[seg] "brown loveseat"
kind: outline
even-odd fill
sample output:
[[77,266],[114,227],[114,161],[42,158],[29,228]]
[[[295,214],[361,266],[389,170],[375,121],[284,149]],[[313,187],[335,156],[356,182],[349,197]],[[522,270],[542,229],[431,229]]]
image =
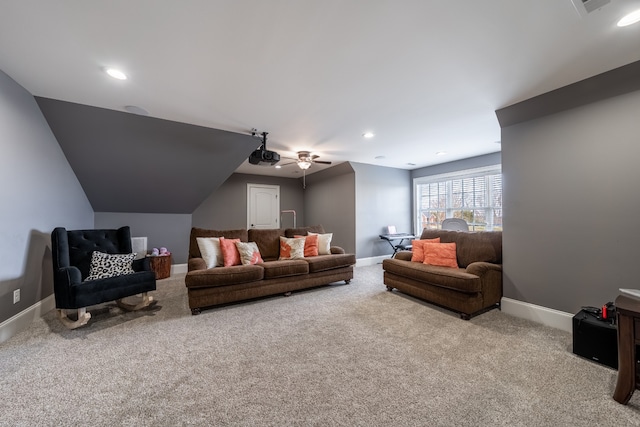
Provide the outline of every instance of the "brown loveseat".
[[[330,247],[331,254],[296,259],[278,260],[280,252],[280,236],[292,238],[297,235],[307,235],[308,231],[324,234],[324,228],[320,225],[293,229],[262,229],[212,230],[192,227],[190,238],[188,269],[185,279],[188,295],[189,306],[194,314],[199,314],[202,308],[277,294],[289,295],[292,291],[324,285],[343,280],[348,284],[353,277],[353,266],[356,261],[354,254],[346,254],[342,248],[335,246]],[[253,265],[242,265],[208,268],[201,254],[197,241],[197,237],[224,237],[228,239],[236,238],[243,242],[255,242],[264,262]]]
[[468,320],[474,315],[495,307],[499,307],[502,295],[502,232],[473,232],[442,230],[430,230],[424,229],[420,239],[440,238],[441,243],[456,242],[456,255],[459,268],[435,266],[411,261],[412,252],[406,251],[398,252],[393,259],[383,260],[384,282],[390,292],[395,288],[402,292],[460,313],[462,319]]

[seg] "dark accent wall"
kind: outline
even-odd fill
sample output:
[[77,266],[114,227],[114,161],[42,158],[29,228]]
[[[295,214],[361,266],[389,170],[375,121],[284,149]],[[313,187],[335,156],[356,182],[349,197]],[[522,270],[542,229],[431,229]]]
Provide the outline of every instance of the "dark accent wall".
[[[280,185],[280,210],[296,210],[297,225],[305,225],[305,216],[304,193],[301,180],[267,176],[234,173],[193,212],[192,223],[194,227],[214,229],[235,229],[247,227],[247,184]],[[291,226],[291,215],[283,217],[283,225],[287,227]]]
[[412,232],[411,219],[411,188],[410,171],[399,169],[356,163],[351,163],[355,173],[356,203],[356,252],[359,258],[366,258],[392,254],[393,250],[387,241],[380,239],[379,235],[387,232],[387,227],[394,224],[399,232]]
[[356,250],[356,192],[355,173],[350,163],[343,163],[310,175],[306,179],[306,188],[304,193],[306,225],[322,224],[326,232],[333,233],[332,245],[339,246],[349,253],[355,253],[356,257],[360,257]]
[[[50,234],[54,227],[61,226],[71,229],[93,228],[93,210],[78,181],[32,95],[0,70],[0,183],[0,199],[2,203],[2,220],[0,224],[0,323],[12,317],[49,296],[53,294]],[[20,288],[21,301],[13,305],[13,291]]]
[[95,212],[95,228],[106,228],[110,229],[117,228],[127,225],[131,228],[132,237],[147,237],[148,250],[155,248],[166,247],[172,254],[172,264],[179,264],[187,263],[188,255],[188,238],[191,228],[192,216],[188,214],[162,214],[97,212]]
[[207,196],[226,180],[260,143],[259,139],[248,135],[106,109],[46,98],[35,98],[96,212],[129,212],[191,214]]
[[[640,125],[640,92],[632,81],[628,93],[619,96],[619,72],[614,71],[555,92],[548,97],[537,97],[533,106],[525,102],[505,109],[515,108],[512,112],[498,111],[502,127],[504,230],[504,296],[510,298],[571,313],[586,305],[598,306],[616,298],[619,288],[639,288],[636,268],[639,253],[637,216],[640,211],[640,170],[638,166]],[[558,111],[555,104],[558,94],[589,100],[586,104]],[[541,106],[549,104],[549,114],[540,114]],[[533,111],[530,120],[523,112]],[[581,96],[581,89],[590,92]],[[616,88],[613,95],[609,86]]]

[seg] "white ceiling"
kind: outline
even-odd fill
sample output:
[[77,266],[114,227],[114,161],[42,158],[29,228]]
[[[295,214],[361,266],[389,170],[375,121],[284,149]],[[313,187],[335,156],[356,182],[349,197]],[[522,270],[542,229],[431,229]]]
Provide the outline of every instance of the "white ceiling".
[[[511,0],[460,1],[398,0],[108,0],[0,0],[0,68],[34,95],[122,111],[128,104],[146,109],[154,117],[247,134],[251,128],[269,132],[268,147],[284,156],[295,156],[296,151],[307,150],[335,163],[349,161],[408,169],[499,151],[500,130],[495,110],[640,59],[640,24],[618,29],[616,22],[625,13],[640,8],[640,0],[617,0],[590,14],[579,13],[570,0],[515,1]],[[272,167],[241,165],[239,172],[289,176],[298,169],[293,165],[278,171]],[[120,67],[130,78],[124,82],[108,78],[101,69],[107,66]],[[363,139],[364,131],[375,132],[375,139]],[[315,164],[309,172],[323,168]]]

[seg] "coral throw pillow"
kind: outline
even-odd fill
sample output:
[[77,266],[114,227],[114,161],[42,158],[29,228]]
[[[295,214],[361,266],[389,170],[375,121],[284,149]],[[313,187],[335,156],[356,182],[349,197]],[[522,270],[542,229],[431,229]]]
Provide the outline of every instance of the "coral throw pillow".
[[318,251],[319,255],[327,255],[331,254],[330,247],[333,233],[317,234],[319,233],[308,232],[308,236],[318,235]]
[[456,243],[423,243],[424,259],[424,263],[431,265],[449,267],[458,268],[456,253]]
[[299,259],[304,258],[304,254],[305,238],[287,238],[280,236],[280,251],[279,258],[280,260],[291,259]]
[[312,235],[306,236],[294,235],[295,238],[305,238],[304,253],[304,257],[319,256],[318,245],[318,235]]
[[226,239],[223,237],[219,238],[220,243],[221,251],[223,255],[224,265],[225,267],[237,265],[240,265],[241,263],[240,255],[235,243],[240,241],[240,239]]
[[263,262],[257,244],[254,242],[236,242],[235,244],[238,250],[240,257],[242,265],[251,265]]
[[432,239],[412,240],[412,255],[411,262],[417,262],[424,263],[424,258],[423,243],[440,243],[440,237]]

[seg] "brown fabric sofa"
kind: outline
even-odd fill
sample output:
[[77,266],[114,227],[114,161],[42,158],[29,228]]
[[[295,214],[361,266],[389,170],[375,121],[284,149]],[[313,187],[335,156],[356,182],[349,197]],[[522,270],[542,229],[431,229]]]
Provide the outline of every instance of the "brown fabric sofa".
[[[323,227],[319,225],[292,229],[257,229],[215,230],[192,228],[190,235],[188,270],[185,279],[188,295],[189,306],[194,314],[199,314],[202,308],[277,294],[289,295],[292,291],[325,285],[343,280],[348,284],[353,277],[353,266],[356,262],[355,254],[346,254],[343,248],[332,246],[330,255],[319,255],[302,259],[278,260],[280,251],[280,236],[291,237],[298,235],[306,235],[308,231],[325,234]],[[237,238],[244,242],[256,242],[264,262],[259,264],[208,268],[200,252],[196,237],[214,237]]]
[[442,243],[456,242],[457,268],[435,266],[411,261],[412,252],[406,251],[398,252],[394,258],[383,260],[384,282],[390,292],[394,289],[460,313],[462,319],[468,320],[473,316],[489,309],[499,307],[502,295],[502,232],[473,232],[442,230],[430,230],[424,229],[420,239],[431,239],[440,237]]

